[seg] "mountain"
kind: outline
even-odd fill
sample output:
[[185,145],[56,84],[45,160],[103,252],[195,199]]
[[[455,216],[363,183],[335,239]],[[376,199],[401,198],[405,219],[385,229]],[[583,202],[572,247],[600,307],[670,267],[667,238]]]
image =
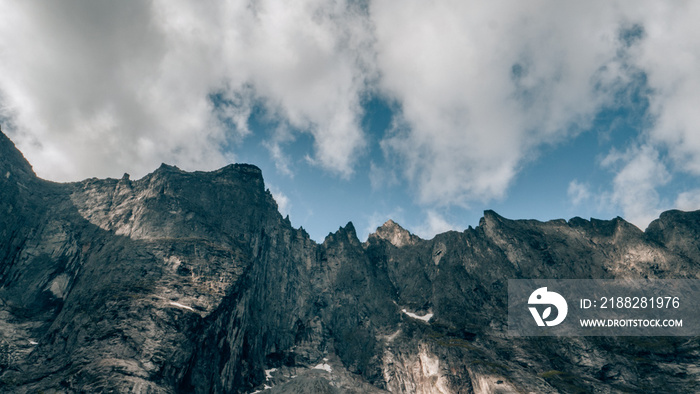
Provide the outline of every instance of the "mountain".
[[212,172],[186,172],[166,164],[141,179],[90,179],[74,183],[55,183],[39,179],[9,139],[0,133],[0,392],[35,393],[129,392],[142,393],[380,393],[639,392],[700,392],[700,345],[697,337],[517,337],[507,336],[507,278],[700,278],[700,212],[666,211],[643,232],[620,218],[609,220],[509,220],[487,210],[477,227],[421,239],[390,220],[362,243],[350,222],[318,244],[281,216],[257,166],[234,164]]

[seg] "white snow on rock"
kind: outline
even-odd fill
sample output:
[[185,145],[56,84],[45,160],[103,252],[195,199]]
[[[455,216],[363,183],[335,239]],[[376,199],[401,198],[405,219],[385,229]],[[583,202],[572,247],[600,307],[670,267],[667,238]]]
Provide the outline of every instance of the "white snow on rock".
[[257,390],[251,393],[251,394],[255,394],[263,392],[265,390],[271,389],[273,387],[266,384],[264,385],[262,390]]
[[179,302],[170,301],[169,304],[174,306],[194,312],[196,311],[192,308],[188,306],[178,303]]
[[[325,362],[324,363],[314,366],[313,369],[317,369],[324,370],[329,373],[332,372],[332,367],[328,364]],[[323,360],[326,361],[328,360],[326,359]]]
[[408,316],[415,319],[421,320],[427,323],[433,317],[433,313],[428,313],[424,316],[420,316],[414,313],[410,312],[409,313],[406,309],[402,309],[402,312],[406,314]]

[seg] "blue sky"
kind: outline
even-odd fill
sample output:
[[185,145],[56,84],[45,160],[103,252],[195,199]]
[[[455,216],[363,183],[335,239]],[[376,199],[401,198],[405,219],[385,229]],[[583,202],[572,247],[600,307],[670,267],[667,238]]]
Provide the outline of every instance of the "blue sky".
[[[254,113],[250,120],[252,138],[248,138],[237,148],[239,161],[254,163],[263,169],[266,181],[276,195],[282,194],[286,199],[282,208],[284,215],[289,214],[294,226],[302,226],[317,240],[321,240],[328,234],[352,220],[362,240],[386,220],[391,219],[427,237],[432,236],[433,227],[442,231],[449,228],[459,230],[477,226],[484,210],[492,209],[509,218],[548,220],[560,218],[582,217],[611,218],[622,214],[618,208],[605,205],[598,201],[584,201],[575,205],[570,190],[571,183],[576,181],[587,186],[591,193],[603,194],[611,187],[615,173],[600,165],[604,155],[613,150],[625,150],[649,125],[648,104],[643,97],[636,97],[627,105],[602,108],[597,114],[593,124],[577,133],[575,137],[541,149],[531,160],[523,164],[514,180],[502,198],[486,201],[470,202],[468,206],[426,206],[415,201],[410,185],[405,182],[378,186],[372,184],[370,163],[385,164],[380,142],[390,128],[393,114],[392,104],[373,96],[364,103],[363,128],[368,136],[368,147],[361,153],[363,165],[356,167],[356,173],[348,179],[331,175],[309,162],[306,158],[313,155],[313,140],[307,135],[301,134],[285,148],[290,157],[296,158],[289,164],[293,175],[278,170],[265,145],[265,134],[277,126],[264,121],[265,113]],[[673,188],[686,189],[689,178],[676,176],[668,186]]]
[[212,170],[235,161],[261,166],[267,184],[294,226],[303,226],[316,241],[352,220],[361,239],[390,218],[422,237],[477,225],[484,209],[493,209],[509,218],[557,219],[622,216],[642,229],[664,209],[700,209],[700,31],[700,6],[697,2],[612,1],[564,3],[553,1],[472,3],[456,1],[321,0],[194,3],[188,1],[110,2],[72,0],[60,3],[5,2],[0,5],[0,123],[42,177],[58,181],[74,181],[90,177],[120,177],[125,171],[137,179],[166,162],[187,170]]

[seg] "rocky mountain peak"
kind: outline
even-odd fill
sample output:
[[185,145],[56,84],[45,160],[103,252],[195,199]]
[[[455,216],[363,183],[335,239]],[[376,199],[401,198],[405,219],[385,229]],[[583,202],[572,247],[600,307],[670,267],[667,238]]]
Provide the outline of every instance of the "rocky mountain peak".
[[370,234],[369,238],[376,238],[385,240],[397,247],[401,247],[407,245],[414,245],[420,238],[412,234],[391,219],[388,219],[382,226],[378,227],[375,233]]
[[485,210],[481,219],[480,218],[479,227],[483,227],[490,228],[496,227],[500,224],[506,219],[492,210]]
[[31,166],[20,151],[16,147],[12,141],[0,130],[0,179],[8,179],[12,177],[28,178],[26,177],[35,178],[36,176]]
[[359,240],[357,236],[356,230],[352,222],[349,222],[344,226],[339,227],[337,231],[333,233],[329,233],[323,241],[323,245],[326,246],[333,244],[352,244],[359,245]]

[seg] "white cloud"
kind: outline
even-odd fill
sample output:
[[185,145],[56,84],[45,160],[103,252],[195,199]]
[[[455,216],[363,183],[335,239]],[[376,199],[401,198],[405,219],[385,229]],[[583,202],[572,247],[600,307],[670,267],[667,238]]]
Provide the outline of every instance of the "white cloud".
[[338,1],[307,0],[295,4],[260,1],[242,11],[236,9],[235,16],[244,16],[225,20],[230,47],[224,47],[231,78],[242,80],[240,73],[247,73],[245,81],[252,81],[258,95],[265,98],[267,108],[294,128],[307,131],[314,136],[315,155],[312,159],[314,163],[344,176],[351,175],[354,161],[365,145],[365,138],[359,124],[361,114],[360,97],[373,75],[370,63],[372,37],[368,19],[361,7],[352,2]]
[[688,211],[694,211],[700,209],[700,189],[695,189],[683,192],[679,194],[675,202],[674,207],[681,210]]
[[700,4],[693,2],[667,4],[655,2],[649,2],[626,10],[628,19],[636,23],[640,33],[636,42],[629,47],[627,63],[644,72],[649,90],[649,117],[651,121],[648,129],[638,135],[633,144],[640,144],[642,148],[631,147],[623,154],[614,152],[603,161],[603,165],[620,162],[625,164],[616,170],[611,201],[620,205],[627,219],[642,229],[663,210],[671,208],[690,210],[700,208],[697,189],[680,192],[672,205],[667,199],[674,200],[672,195],[665,199],[661,197],[659,188],[669,182],[675,171],[696,176],[700,175],[700,114],[697,110],[700,105],[700,75],[696,72],[700,59],[700,28],[696,22],[700,9]]
[[427,210],[425,213],[426,217],[424,222],[415,228],[415,234],[424,239],[432,239],[437,234],[443,233],[452,230],[460,230],[459,226],[455,225],[444,218],[444,216],[434,210]]
[[283,217],[285,217],[289,214],[292,205],[290,200],[288,196],[275,186],[269,185],[269,190],[272,195],[278,206],[278,210]]
[[576,133],[577,127],[587,126],[598,109],[613,98],[605,89],[612,90],[626,70],[619,66],[617,34],[619,15],[614,6],[604,2],[593,6],[589,4],[546,2],[508,2],[472,3],[457,1],[425,2],[403,1],[400,8],[388,1],[374,1],[371,6],[377,33],[377,64],[382,73],[381,87],[401,104],[403,110],[393,132],[382,144],[388,155],[398,157],[405,176],[417,187],[420,203],[466,205],[470,201],[484,201],[502,197],[523,163],[543,144],[555,143]]
[[3,102],[8,108],[3,115],[13,117],[15,138],[39,174],[55,179],[71,179],[92,175],[117,175],[126,169],[140,175],[164,159],[186,167],[209,168],[226,163],[217,148],[223,137],[223,131],[214,118],[206,94],[215,82],[204,67],[206,59],[196,62],[185,62],[187,56],[173,56],[167,37],[153,22],[155,15],[147,3],[68,2],[60,4],[54,3],[15,2],[3,4],[0,14],[0,51],[4,54],[0,67],[0,88],[3,93]]
[[284,152],[283,145],[294,140],[292,133],[284,125],[277,128],[273,135],[270,139],[263,141],[263,145],[268,151],[275,164],[276,169],[281,173],[289,177],[293,178],[294,174],[291,163],[292,159]]
[[[260,102],[283,123],[314,135],[314,161],[331,172],[349,176],[366,140],[359,124],[361,109],[359,101],[372,72],[368,62],[371,55],[371,30],[361,8],[344,1],[307,0],[291,4],[268,1],[217,3],[178,1],[130,2],[71,1],[62,3],[4,2],[0,6],[0,98],[5,127],[42,176],[62,181],[90,176],[119,176],[124,169],[138,177],[164,161],[190,169],[211,169],[233,159],[220,151],[226,139],[239,140],[248,133],[247,121],[253,101]],[[219,93],[227,104],[216,111],[209,97]],[[226,135],[224,122],[235,125],[237,135]]]
[[655,119],[648,141],[656,145],[668,148],[672,158],[680,169],[695,175],[700,175],[700,110],[700,76],[697,71],[700,60],[700,27],[697,22],[700,11],[700,4],[696,2],[668,3],[652,2],[634,9],[644,29],[644,37],[636,47],[632,59],[636,65],[646,72],[648,83],[653,92],[650,96],[651,111]]
[[574,206],[578,206],[587,201],[591,199],[591,194],[589,189],[589,185],[580,182],[576,180],[572,180],[569,184],[568,188],[567,193],[571,201]]
[[624,218],[641,229],[645,229],[652,220],[656,219],[663,210],[668,208],[660,198],[657,188],[667,183],[670,179],[670,175],[656,150],[649,145],[637,148],[631,148],[624,153],[612,152],[601,162],[603,166],[613,169],[616,173],[613,182],[613,189],[609,197],[611,203],[621,207]]

